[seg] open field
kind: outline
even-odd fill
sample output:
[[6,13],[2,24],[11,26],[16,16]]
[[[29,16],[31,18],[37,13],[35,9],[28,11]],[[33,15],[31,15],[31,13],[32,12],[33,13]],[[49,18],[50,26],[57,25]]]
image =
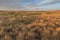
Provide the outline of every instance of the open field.
[[0,11],[0,40],[60,40],[60,12],[58,11],[44,11],[38,12],[40,11],[32,12],[34,11],[29,12],[21,11],[22,12],[18,11],[13,11],[15,12],[11,11]]

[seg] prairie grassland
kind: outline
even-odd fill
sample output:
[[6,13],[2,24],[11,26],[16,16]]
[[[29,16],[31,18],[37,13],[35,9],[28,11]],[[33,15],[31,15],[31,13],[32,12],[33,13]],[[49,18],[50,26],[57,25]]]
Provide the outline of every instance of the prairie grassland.
[[2,12],[1,10],[0,15],[0,40],[60,40],[60,14],[56,12],[57,13],[53,12],[4,12],[6,11]]

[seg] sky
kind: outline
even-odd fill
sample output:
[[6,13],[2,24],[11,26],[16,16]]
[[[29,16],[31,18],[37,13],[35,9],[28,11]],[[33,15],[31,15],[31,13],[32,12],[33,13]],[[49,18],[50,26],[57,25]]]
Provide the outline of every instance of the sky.
[[27,11],[38,10],[36,11],[45,10],[60,10],[60,0],[0,0],[0,10],[16,10]]

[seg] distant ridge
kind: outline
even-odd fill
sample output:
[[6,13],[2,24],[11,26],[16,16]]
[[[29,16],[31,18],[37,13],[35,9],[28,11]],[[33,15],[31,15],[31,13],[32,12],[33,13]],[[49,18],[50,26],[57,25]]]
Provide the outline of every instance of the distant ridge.
[[[56,13],[56,11],[60,12],[60,10],[33,10],[30,12],[34,11],[32,12],[39,11],[55,11]],[[18,12],[22,10],[0,10],[0,12],[6,11],[15,12],[15,11]],[[23,11],[24,11],[24,10],[23,9]],[[29,12],[29,11],[28,10],[28,12]]]
[[60,10],[55,10],[43,11],[22,11],[18,10],[16,11],[4,10],[0,10],[0,12],[15,12],[13,13],[18,12],[60,12]]

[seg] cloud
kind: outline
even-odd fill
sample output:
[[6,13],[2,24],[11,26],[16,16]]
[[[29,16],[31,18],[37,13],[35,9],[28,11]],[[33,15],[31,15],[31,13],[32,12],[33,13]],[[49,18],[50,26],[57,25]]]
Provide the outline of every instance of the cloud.
[[22,5],[21,0],[0,0],[0,9],[6,9],[7,11],[7,9],[11,10],[14,9],[18,9],[22,7]]
[[46,5],[50,4],[59,3],[60,1],[60,0],[45,0],[40,3],[42,5]]
[[60,3],[60,0],[0,0],[0,9],[4,9],[15,10],[15,9],[22,10],[37,10],[44,9],[40,7],[44,6],[51,5],[51,4]]
[[[36,3],[31,3],[25,6],[24,7],[23,9],[35,10],[43,10],[42,6],[50,5],[58,3],[60,3],[60,0],[41,0],[43,1],[34,2]],[[44,8],[44,10],[45,10],[45,9]]]
[[26,6],[35,7],[42,6],[49,5],[57,3],[60,3],[60,0],[42,0],[44,1],[40,1],[36,3],[32,3]]

